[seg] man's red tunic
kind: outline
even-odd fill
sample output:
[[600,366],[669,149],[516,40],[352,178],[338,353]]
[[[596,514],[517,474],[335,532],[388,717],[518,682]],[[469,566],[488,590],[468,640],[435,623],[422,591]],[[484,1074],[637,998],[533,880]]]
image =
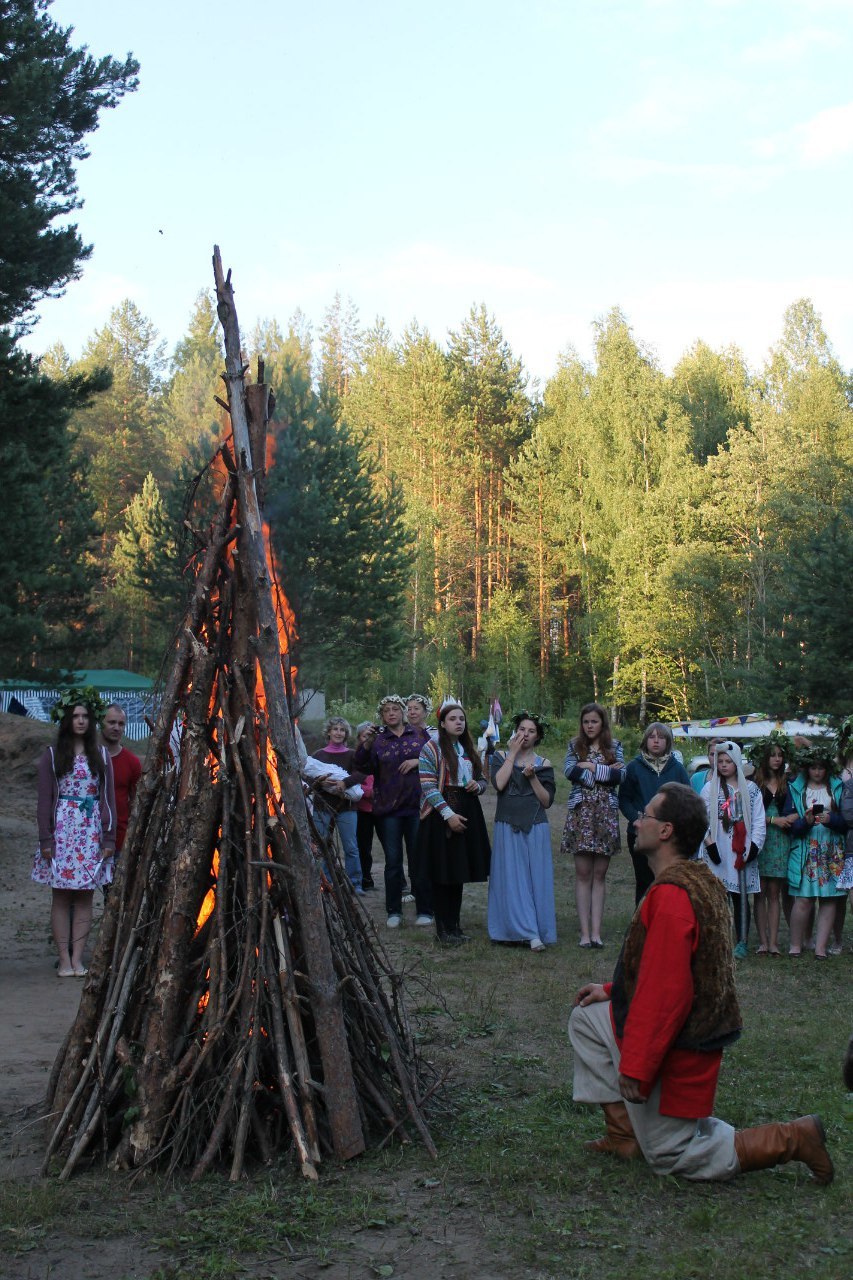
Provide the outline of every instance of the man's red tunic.
[[[673,1048],[692,1006],[694,997],[691,963],[700,938],[698,922],[687,892],[676,885],[663,883],[651,885],[640,907],[646,934],[635,993],[631,1001],[622,1041],[616,1036],[621,1053],[620,1074],[640,1081],[647,1097],[659,1078],[661,1083],[660,1113],[677,1118],[702,1118],[712,1115],[723,1051],[704,1052]],[[608,995],[613,984],[605,984]]]

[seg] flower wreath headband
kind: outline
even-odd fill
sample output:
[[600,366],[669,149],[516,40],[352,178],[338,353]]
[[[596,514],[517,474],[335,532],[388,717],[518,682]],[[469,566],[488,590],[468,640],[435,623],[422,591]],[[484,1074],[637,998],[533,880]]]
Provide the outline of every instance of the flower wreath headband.
[[403,712],[404,716],[406,711],[406,702],[400,695],[394,694],[389,694],[380,699],[377,705],[377,714],[381,716],[383,707],[389,704],[399,706]]
[[51,720],[55,723],[60,723],[65,716],[76,706],[84,706],[96,723],[102,719],[106,710],[106,705],[94,686],[75,687],[66,690],[52,707],[50,713]]
[[405,700],[407,704],[412,701],[419,702],[424,708],[427,717],[431,712],[433,708],[433,704],[430,698],[426,695],[419,693],[410,693]]
[[542,716],[524,709],[513,715],[513,723],[515,730],[518,730],[520,723],[524,720],[529,720],[536,726],[539,736],[540,742],[551,728],[550,723]]
[[780,750],[786,762],[792,762],[795,754],[794,744],[792,738],[782,730],[774,729],[769,735],[751,740],[746,748],[745,753],[752,764],[756,767],[760,764],[765,751],[775,748]]
[[826,765],[828,775],[833,772],[836,754],[836,743],[833,737],[825,737],[818,743],[814,743],[796,752],[795,762],[801,770],[805,770],[811,765]]

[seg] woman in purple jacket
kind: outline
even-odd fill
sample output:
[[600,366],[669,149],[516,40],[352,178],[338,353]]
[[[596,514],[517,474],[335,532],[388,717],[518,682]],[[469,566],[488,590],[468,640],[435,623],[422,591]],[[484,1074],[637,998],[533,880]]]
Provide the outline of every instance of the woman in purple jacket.
[[92,922],[94,889],[112,882],[116,831],[116,814],[112,765],[108,752],[97,744],[97,718],[101,702],[94,690],[71,689],[52,712],[60,720],[56,746],[47,749],[40,760],[38,775],[38,821],[39,843],[31,878],[52,888],[51,926],[59,957],[59,977],[84,977],[83,955]]
[[405,841],[412,889],[415,897],[417,926],[432,926],[433,918],[430,884],[418,863],[417,844],[421,798],[418,761],[422,747],[430,739],[426,728],[413,728],[405,721],[406,703],[399,695],[386,695],[379,703],[377,708],[382,724],[367,730],[354,755],[354,768],[373,776],[373,814],[376,830],[385,855],[385,880],[387,927],[396,929],[402,924],[403,846]]

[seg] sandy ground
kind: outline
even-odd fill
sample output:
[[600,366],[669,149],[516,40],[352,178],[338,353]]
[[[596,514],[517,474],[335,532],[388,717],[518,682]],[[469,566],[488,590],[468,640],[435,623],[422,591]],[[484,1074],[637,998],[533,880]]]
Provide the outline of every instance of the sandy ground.
[[[0,775],[4,780],[0,820],[0,1051],[0,1180],[37,1179],[44,1154],[43,1101],[49,1074],[60,1045],[77,1012],[83,981],[58,978],[54,965],[55,953],[49,925],[50,891],[29,878],[37,837],[35,816],[37,762],[46,745],[55,741],[55,727],[0,713]],[[56,1234],[22,1257],[1,1259],[3,1280],[39,1280],[54,1276],[69,1280],[149,1276],[157,1261],[154,1252],[140,1249],[140,1242],[131,1237],[86,1242]],[[96,894],[96,919],[102,902]]]
[[38,1170],[41,1135],[25,1114],[41,1099],[56,1051],[77,1009],[82,984],[77,980],[58,980],[53,965],[55,953],[49,929],[49,890],[28,879],[36,844],[35,806],[37,762],[43,748],[56,737],[52,727],[2,715],[0,727],[0,773],[5,778],[0,818],[0,984],[3,994],[0,1018],[0,1133],[4,1158],[1,1177],[20,1177]]

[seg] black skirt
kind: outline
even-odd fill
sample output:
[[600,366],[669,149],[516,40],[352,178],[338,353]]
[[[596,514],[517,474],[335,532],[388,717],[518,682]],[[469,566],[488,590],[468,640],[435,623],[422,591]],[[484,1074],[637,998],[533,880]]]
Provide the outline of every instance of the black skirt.
[[465,833],[453,833],[441,815],[433,811],[420,825],[418,840],[419,860],[430,880],[438,884],[458,884],[487,881],[490,869],[491,847],[478,794],[459,788],[447,788],[445,798],[452,810],[468,820]]

